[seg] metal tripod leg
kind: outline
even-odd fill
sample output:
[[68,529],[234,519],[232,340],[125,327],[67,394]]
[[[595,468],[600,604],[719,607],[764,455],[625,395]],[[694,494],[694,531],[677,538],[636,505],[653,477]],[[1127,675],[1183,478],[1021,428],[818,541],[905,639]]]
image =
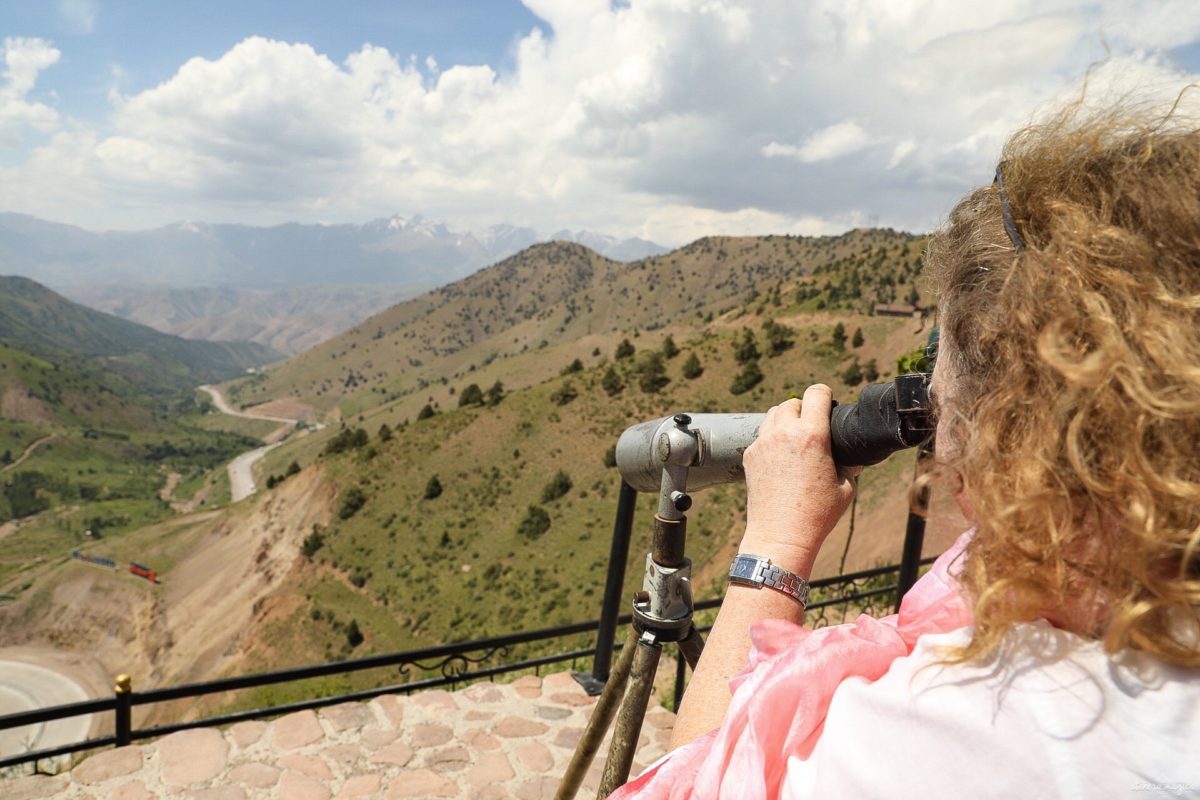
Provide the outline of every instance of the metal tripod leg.
[[617,720],[597,797],[602,800],[627,781],[646,712],[662,650],[662,646],[652,632],[646,631],[638,641],[630,675],[630,687]]
[[591,715],[558,789],[554,800],[573,800],[625,694],[631,666],[637,649],[638,633],[632,627],[614,669],[609,675],[601,695]]
[[701,656],[704,644],[703,639],[693,624],[685,638],[677,643],[689,667],[694,671]]

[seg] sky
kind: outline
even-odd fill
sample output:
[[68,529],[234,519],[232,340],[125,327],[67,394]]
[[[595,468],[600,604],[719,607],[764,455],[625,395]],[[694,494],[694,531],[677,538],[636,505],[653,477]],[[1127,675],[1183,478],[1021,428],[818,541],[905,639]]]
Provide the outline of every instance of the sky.
[[564,228],[639,237],[674,246],[709,234],[831,234],[865,224],[921,232],[938,226],[958,198],[991,178],[1005,136],[1077,95],[1087,74],[1091,103],[1129,92],[1137,99],[1167,101],[1200,75],[1200,18],[1193,1],[927,0],[387,0],[227,2],[223,0],[0,0],[0,208],[94,229],[148,229],[185,220],[271,225],[285,222],[360,223],[382,217],[419,215],[476,233],[498,223],[529,226],[544,234]]

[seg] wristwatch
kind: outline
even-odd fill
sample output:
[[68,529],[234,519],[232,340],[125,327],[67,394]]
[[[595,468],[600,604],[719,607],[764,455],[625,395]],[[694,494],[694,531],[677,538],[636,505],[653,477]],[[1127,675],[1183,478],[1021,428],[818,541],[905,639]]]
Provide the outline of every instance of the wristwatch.
[[803,608],[807,607],[810,586],[806,580],[795,574],[772,564],[770,559],[761,556],[746,554],[739,554],[733,559],[729,572],[729,581],[736,584],[758,588],[767,586],[791,597],[800,603]]

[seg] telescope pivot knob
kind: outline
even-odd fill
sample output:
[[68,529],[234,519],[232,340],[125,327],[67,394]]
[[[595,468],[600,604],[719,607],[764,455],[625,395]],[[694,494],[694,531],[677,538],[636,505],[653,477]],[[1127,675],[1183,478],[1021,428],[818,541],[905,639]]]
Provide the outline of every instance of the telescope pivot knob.
[[692,498],[684,492],[675,491],[671,493],[670,498],[673,505],[676,510],[682,513],[686,512],[692,507]]
[[677,427],[686,429],[691,424],[692,420],[691,416],[685,413],[682,413],[674,415],[673,420]]

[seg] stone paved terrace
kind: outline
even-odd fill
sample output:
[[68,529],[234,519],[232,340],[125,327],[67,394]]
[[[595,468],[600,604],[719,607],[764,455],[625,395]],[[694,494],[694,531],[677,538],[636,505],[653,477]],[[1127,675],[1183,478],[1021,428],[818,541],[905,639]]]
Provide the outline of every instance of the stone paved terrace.
[[[365,703],[347,703],[316,711],[301,711],[270,721],[241,722],[224,729],[198,729],[175,733],[152,742],[97,752],[79,763],[67,774],[30,776],[0,781],[0,798],[7,800],[148,800],[153,797],[186,800],[348,800],[355,798],[460,798],[474,800],[551,800],[595,703],[566,672],[541,677],[527,676],[508,684],[477,683],[455,693],[433,690],[407,696],[387,695]],[[634,767],[634,775],[665,753],[675,715],[655,705],[648,710]],[[577,797],[594,799],[607,746],[605,742]]]

